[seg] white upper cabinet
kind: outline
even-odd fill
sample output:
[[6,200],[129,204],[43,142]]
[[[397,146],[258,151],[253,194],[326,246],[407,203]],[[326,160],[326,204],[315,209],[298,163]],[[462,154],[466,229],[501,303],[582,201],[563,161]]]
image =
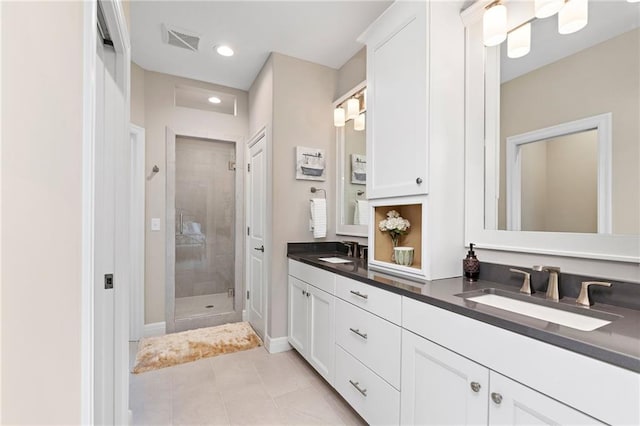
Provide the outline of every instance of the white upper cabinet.
[[464,158],[454,158],[458,145],[462,148],[464,120],[464,48],[463,39],[464,31],[459,14],[462,4],[457,2],[395,2],[359,39],[367,44],[367,121],[367,195],[369,199],[428,194],[433,191],[433,181],[448,178],[441,174],[453,160],[462,165]]

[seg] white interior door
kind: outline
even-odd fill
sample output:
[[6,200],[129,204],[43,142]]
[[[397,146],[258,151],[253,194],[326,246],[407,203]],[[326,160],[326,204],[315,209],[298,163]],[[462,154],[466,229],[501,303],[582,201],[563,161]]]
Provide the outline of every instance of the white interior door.
[[265,338],[266,318],[266,272],[265,251],[266,243],[265,239],[266,231],[266,193],[267,169],[266,138],[263,134],[249,149],[248,174],[248,208],[247,215],[248,231],[247,254],[248,263],[247,268],[247,310],[248,320],[256,331],[263,339]]
[[112,281],[115,268],[115,138],[113,115],[115,105],[114,92],[116,85],[113,77],[115,69],[115,51],[109,46],[104,46],[102,40],[97,39],[96,85],[95,182],[95,212],[94,233],[95,239],[94,294],[95,298],[94,307],[95,328],[94,333],[94,377],[95,381],[94,394],[94,418],[96,424],[114,424],[115,386],[114,366],[115,362],[115,294],[113,288],[108,288],[107,281],[110,275]]

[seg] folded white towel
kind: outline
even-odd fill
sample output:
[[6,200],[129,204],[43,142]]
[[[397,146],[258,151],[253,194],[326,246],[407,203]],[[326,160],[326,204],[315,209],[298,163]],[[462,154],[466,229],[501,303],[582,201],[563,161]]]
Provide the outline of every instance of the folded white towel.
[[326,199],[322,198],[315,198],[310,200],[310,204],[311,224],[314,238],[322,238],[326,237],[327,227]]
[[355,203],[354,220],[354,224],[359,225],[368,225],[369,221],[369,205],[367,200],[356,200]]

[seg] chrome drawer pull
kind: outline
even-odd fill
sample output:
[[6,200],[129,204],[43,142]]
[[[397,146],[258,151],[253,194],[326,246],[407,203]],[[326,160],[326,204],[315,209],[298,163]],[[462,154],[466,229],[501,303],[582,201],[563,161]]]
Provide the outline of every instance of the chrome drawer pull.
[[503,399],[503,398],[501,394],[499,393],[493,392],[492,394],[491,392],[491,397],[494,403],[500,405]]
[[367,294],[363,294],[358,291],[354,291],[352,290],[349,292],[359,297],[366,299],[368,299],[368,295]]
[[472,382],[471,381],[470,386],[473,392],[479,392],[481,388],[481,385],[477,382]]
[[362,395],[366,397],[367,395],[367,389],[364,389],[359,386],[359,382],[355,382],[351,380],[349,380],[350,384],[356,388]]
[[364,339],[367,339],[367,333],[361,333],[359,329],[349,328],[350,330],[351,331]]

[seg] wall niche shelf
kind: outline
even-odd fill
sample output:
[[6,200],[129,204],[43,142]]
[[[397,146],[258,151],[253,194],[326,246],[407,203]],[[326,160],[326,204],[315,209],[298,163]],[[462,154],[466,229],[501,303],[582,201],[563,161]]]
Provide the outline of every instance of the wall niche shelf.
[[388,205],[374,207],[374,222],[375,226],[374,237],[374,260],[379,262],[392,263],[393,246],[391,238],[388,232],[382,232],[377,225],[383,220],[387,218],[387,211],[395,210],[404,218],[410,222],[409,233],[400,237],[399,242],[399,246],[414,247],[414,260],[412,265],[404,268],[410,268],[420,270],[422,265],[422,204],[410,204],[406,205]]

